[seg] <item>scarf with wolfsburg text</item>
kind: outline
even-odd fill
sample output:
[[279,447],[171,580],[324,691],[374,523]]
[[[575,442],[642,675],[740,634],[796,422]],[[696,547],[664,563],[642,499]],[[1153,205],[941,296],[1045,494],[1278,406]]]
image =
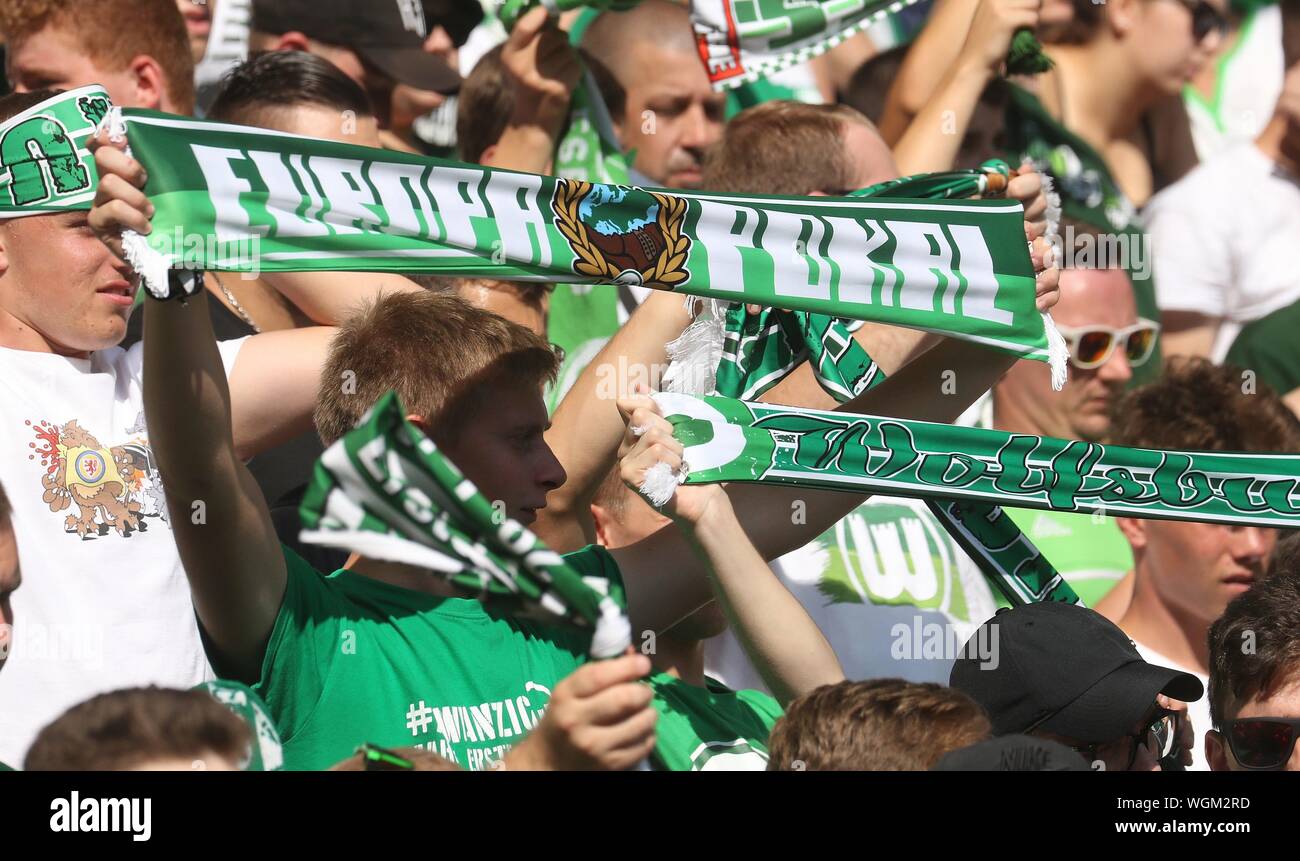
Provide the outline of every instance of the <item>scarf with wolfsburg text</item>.
[[[1261,527],[1294,528],[1300,525],[1300,455],[1149,450],[986,429],[745,402],[728,398],[659,394],[654,396],[685,448],[686,484],[745,481],[914,497],[977,501],[1041,510],[1102,513],[1134,518],[1179,520]],[[665,487],[661,474],[644,492],[661,495]],[[667,475],[668,493],[680,477]]]
[[643,189],[532,175],[142,111],[128,113],[130,147],[149,174],[145,192],[156,208],[149,237],[124,236],[125,252],[155,298],[168,297],[167,268],[231,271],[395,271],[519,280],[623,284],[906,326],[977,342],[1018,357],[1050,362],[1055,380],[1063,384],[1066,350],[1050,319],[1037,310],[1034,271],[1024,239],[1022,207],[1009,201],[880,201],[837,198],[784,198]]
[[526,528],[494,507],[424,433],[407,421],[397,394],[387,392],[350,432],[330,446],[319,459],[300,508],[303,543],[339,547],[370,558],[413,565],[448,580],[459,592],[513,615],[535,614],[592,631],[591,657],[606,658],[620,655],[630,643],[631,632],[620,585],[582,576]]

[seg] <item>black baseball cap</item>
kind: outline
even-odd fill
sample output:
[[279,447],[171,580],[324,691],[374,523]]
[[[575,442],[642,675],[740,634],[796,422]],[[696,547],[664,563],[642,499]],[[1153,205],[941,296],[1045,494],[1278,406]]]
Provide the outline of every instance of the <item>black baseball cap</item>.
[[992,738],[945,754],[933,767],[932,771],[1091,771],[1090,766],[1077,752],[1056,741],[1018,734]]
[[1157,693],[1187,702],[1198,701],[1205,691],[1200,679],[1190,673],[1146,663],[1126,633],[1098,613],[1073,604],[1043,602],[1003,610],[982,625],[964,647],[951,672],[949,684],[974,698],[989,714],[995,736],[1028,732],[1040,728],[1083,743],[1105,743],[1131,733],[1135,725],[1153,708]]
[[351,48],[364,60],[397,82],[421,89],[446,94],[459,90],[461,78],[442,58],[424,51],[423,45],[432,25],[427,20],[423,0],[253,0],[252,26],[255,31],[273,34],[297,31],[321,42]]

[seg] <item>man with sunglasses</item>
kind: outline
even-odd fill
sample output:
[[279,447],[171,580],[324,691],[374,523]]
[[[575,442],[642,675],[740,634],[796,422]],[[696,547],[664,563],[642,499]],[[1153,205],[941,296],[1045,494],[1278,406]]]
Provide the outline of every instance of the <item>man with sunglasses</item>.
[[[1123,631],[1094,611],[1070,604],[1038,603],[1000,611],[974,634],[953,666],[949,684],[974,698],[988,713],[995,736],[1021,733],[1060,742],[1082,754],[1097,771],[1149,771],[1190,763],[1191,732],[1166,697],[1189,702],[1202,698],[1203,684],[1192,674],[1146,662]],[[976,645],[994,643],[992,654]]]
[[[1116,518],[1133,552],[1132,599],[1116,621],[1146,660],[1180,669],[1206,681],[1210,663],[1207,632],[1229,603],[1259,582],[1278,538],[1277,529],[1207,523]],[[1281,453],[1300,451],[1300,423],[1270,389],[1243,394],[1241,370],[1186,357],[1169,361],[1160,379],[1130,392],[1117,406],[1112,441],[1118,445],[1169,450]],[[1208,703],[1191,704],[1189,711],[1194,729],[1201,734],[1211,727]],[[1209,767],[1200,744],[1195,747],[1195,770]],[[1246,644],[1239,638],[1236,649]]]
[[[993,391],[991,424],[999,430],[1096,442],[1108,440],[1112,408],[1132,378],[1133,370],[1151,361],[1160,326],[1138,317],[1133,288],[1122,268],[1069,268],[1086,258],[1074,248],[1062,248],[1061,298],[1051,314],[1070,347],[1071,365],[1069,379],[1060,392],[1052,390],[1049,369],[1041,363],[1017,362]],[[1111,517],[1064,512],[1007,509],[1011,517],[1071,584],[1088,606],[1096,606],[1133,564],[1128,546]],[[1066,219],[1061,232],[1079,246],[1100,248],[1092,228]]]
[[1214,728],[1206,734],[1205,755],[1212,770],[1275,770],[1300,771],[1300,751],[1295,743],[1300,732],[1300,570],[1293,555],[1287,564],[1274,566],[1266,580],[1229,604],[1224,614],[1211,627],[1209,637],[1210,660],[1209,705]]

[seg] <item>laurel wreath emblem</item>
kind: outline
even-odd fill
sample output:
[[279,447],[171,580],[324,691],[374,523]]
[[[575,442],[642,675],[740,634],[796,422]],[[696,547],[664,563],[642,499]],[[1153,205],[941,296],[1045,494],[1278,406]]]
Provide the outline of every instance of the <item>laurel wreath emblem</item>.
[[[556,226],[575,252],[574,270],[577,274],[613,282],[621,273],[590,240],[588,228],[579,217],[580,204],[593,187],[591,182],[561,178],[556,180],[551,206],[556,216]],[[682,234],[688,200],[676,196],[649,192],[659,205],[657,222],[665,241],[665,246],[651,267],[640,271],[643,285],[655,289],[672,289],[690,276],[685,264],[691,238]]]

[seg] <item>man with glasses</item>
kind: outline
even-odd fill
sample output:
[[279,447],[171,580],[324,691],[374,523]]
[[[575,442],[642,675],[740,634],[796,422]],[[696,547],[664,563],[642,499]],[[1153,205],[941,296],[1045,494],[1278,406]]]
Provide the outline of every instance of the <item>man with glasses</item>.
[[1230,603],[1222,617],[1211,626],[1209,637],[1210,660],[1209,703],[1214,729],[1206,734],[1205,755],[1212,770],[1277,770],[1300,771],[1300,753],[1295,742],[1300,730],[1300,567],[1296,555],[1290,554],[1288,563],[1274,566],[1265,581]]
[[[1210,665],[1209,628],[1234,598],[1248,591],[1261,579],[1279,534],[1276,529],[1204,523],[1116,518],[1133,551],[1132,598],[1116,621],[1146,660],[1184,670],[1206,682]],[[1167,450],[1284,453],[1300,451],[1300,423],[1271,390],[1244,387],[1241,369],[1214,365],[1203,359],[1171,359],[1159,379],[1128,394],[1116,407],[1112,441],[1120,445]],[[1195,730],[1202,734],[1211,726],[1208,704],[1203,702],[1189,707]],[[1195,768],[1209,767],[1200,744],[1196,745]],[[1250,645],[1240,638],[1234,648]]]
[[[1071,364],[1068,381],[1060,392],[1052,390],[1049,369],[1041,363],[1019,361],[993,390],[991,425],[1005,431],[1095,442],[1106,442],[1110,432],[1112,408],[1132,378],[1134,369],[1150,362],[1159,332],[1158,324],[1139,318],[1131,284],[1123,268],[1070,268],[1085,258],[1070,247],[1062,250],[1061,298],[1051,315],[1070,346]],[[1012,518],[1072,585],[1088,606],[1096,606],[1132,565],[1129,547],[1110,516],[1007,508]],[[1080,223],[1065,222],[1061,234],[1071,237],[1078,247],[1103,248],[1093,231]]]
[[[1021,733],[1060,742],[1082,754],[1097,771],[1151,771],[1190,765],[1191,730],[1171,705],[1169,698],[1189,702],[1201,699],[1204,685],[1192,674],[1146,662],[1123,631],[1094,611],[1068,604],[1039,603],[1001,611],[977,630],[953,666],[949,684],[969,695],[988,712],[994,736]],[[975,648],[979,643],[995,645],[992,651]]]

